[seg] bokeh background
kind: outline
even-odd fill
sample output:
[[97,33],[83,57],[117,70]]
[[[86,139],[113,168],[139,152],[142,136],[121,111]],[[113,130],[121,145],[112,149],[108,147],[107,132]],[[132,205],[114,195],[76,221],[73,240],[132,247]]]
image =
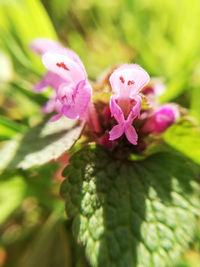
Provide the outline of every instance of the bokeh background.
[[[40,79],[45,71],[40,59],[29,50],[30,43],[34,38],[43,37],[59,40],[62,44],[69,47],[79,54],[86,68],[90,79],[95,81],[106,69],[118,63],[133,62],[141,65],[154,77],[160,77],[167,86],[167,90],[160,98],[161,102],[172,101],[183,105],[195,119],[200,123],[200,0],[194,0],[83,0],[0,0],[0,147],[18,134],[22,133],[41,119],[40,106],[46,102],[49,91],[39,96],[31,91],[32,86]],[[60,165],[56,162],[27,171],[11,170],[2,173],[0,179],[0,266],[13,267],[33,267],[37,266],[48,267],[88,266],[82,248],[74,244],[71,232],[71,222],[66,219],[64,212],[64,204],[59,195],[60,173],[58,169]],[[176,267],[198,267],[200,262],[200,228],[194,242]],[[1,155],[0,162],[8,155]]]

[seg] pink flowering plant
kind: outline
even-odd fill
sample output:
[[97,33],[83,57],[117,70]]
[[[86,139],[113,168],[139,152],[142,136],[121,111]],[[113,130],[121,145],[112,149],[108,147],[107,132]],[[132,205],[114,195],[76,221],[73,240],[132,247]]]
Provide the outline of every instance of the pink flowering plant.
[[[84,122],[86,130],[82,134],[87,136],[89,142],[93,141],[111,151],[120,148],[129,146],[129,153],[134,152],[139,154],[144,152],[148,147],[148,136],[158,135],[162,133],[178,119],[180,112],[178,107],[174,104],[167,104],[159,106],[157,100],[157,96],[164,86],[162,84],[150,83],[150,76],[142,67],[136,64],[123,64],[109,73],[102,86],[106,87],[106,81],[109,81],[107,93],[110,98],[108,102],[95,92],[95,83],[93,91],[91,84],[88,79],[86,69],[76,53],[62,46],[54,41],[46,39],[37,39],[31,43],[32,50],[40,55],[47,72],[42,80],[32,88],[37,93],[39,93],[49,86],[54,90],[48,101],[42,108],[42,112],[47,113],[57,113],[51,117],[50,121],[54,122],[64,116],[70,119],[78,119]],[[92,95],[96,96],[95,100],[92,99]]]
[[[120,64],[109,69],[96,81],[91,81],[79,56],[73,51],[52,40],[40,38],[34,40],[30,46],[32,52],[40,56],[44,67],[44,76],[32,83],[31,89],[32,97],[43,97],[43,103],[38,111],[42,119],[18,138],[5,146],[3,152],[2,162],[8,168],[20,168],[24,171],[34,168],[33,173],[41,170],[50,168],[55,162],[59,165],[50,178],[60,186],[60,195],[65,201],[68,226],[76,241],[71,241],[70,250],[74,256],[74,262],[71,266],[79,266],[79,257],[85,257],[83,266],[106,267],[170,267],[175,266],[183,253],[193,241],[197,227],[197,219],[200,207],[198,177],[200,170],[200,155],[199,151],[200,143],[200,136],[198,127],[188,114],[186,109],[175,103],[164,103],[159,100],[167,89],[161,78],[152,78],[147,69],[140,65],[131,63]],[[5,156],[10,148],[15,150],[11,158]],[[60,241],[56,236],[55,240]]]
[[200,80],[200,1],[120,0],[88,0],[84,1],[48,0],[1,0],[0,6],[0,267],[200,267]]
[[[54,41],[46,39],[36,39],[31,44],[31,50],[39,55],[46,70],[44,77],[31,89],[36,93],[48,92],[49,98],[41,108],[41,112],[47,115],[47,124],[51,129],[64,131],[63,135],[51,144],[50,140],[45,150],[27,156],[20,162],[19,167],[26,168],[43,164],[53,159],[58,159],[61,165],[57,173],[62,181],[60,192],[66,203],[66,210],[68,219],[73,221],[74,234],[77,241],[85,250],[86,256],[91,266],[172,266],[171,262],[176,262],[189,243],[195,231],[198,208],[197,186],[193,170],[188,163],[196,164],[200,163],[189,149],[185,149],[184,143],[189,134],[179,134],[180,129],[185,128],[184,124],[191,123],[186,110],[175,103],[160,103],[159,99],[166,89],[164,84],[159,78],[151,78],[147,71],[143,67],[136,64],[123,64],[113,67],[95,82],[90,81],[83,63],[76,53]],[[184,193],[187,199],[182,207]]]

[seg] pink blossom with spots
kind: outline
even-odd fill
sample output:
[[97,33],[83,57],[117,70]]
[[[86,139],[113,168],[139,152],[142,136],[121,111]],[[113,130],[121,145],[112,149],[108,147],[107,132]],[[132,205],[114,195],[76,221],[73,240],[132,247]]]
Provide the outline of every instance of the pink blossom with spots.
[[44,64],[48,71],[58,75],[59,79],[62,79],[62,81],[56,89],[56,97],[55,101],[57,101],[60,105],[60,110],[57,115],[52,118],[51,121],[57,120],[63,115],[69,118],[73,119],[77,118],[84,119],[87,115],[87,111],[88,105],[91,99],[92,88],[87,79],[87,75],[85,69],[84,70],[80,64],[68,57],[68,56],[53,52],[46,52],[42,57],[43,64]]
[[[72,60],[79,64],[83,71],[87,75],[83,64],[79,57],[75,52],[68,48],[63,47],[62,45],[55,41],[50,39],[40,38],[36,38],[30,45],[31,50],[42,57],[46,52],[53,52],[58,53],[64,55],[68,57]],[[55,73],[50,71],[47,71],[42,80],[32,88],[37,93],[39,93],[43,91],[49,86],[53,87],[56,91],[59,88],[60,84],[64,81],[62,77]]]
[[113,72],[110,77],[110,82],[112,89],[115,93],[111,96],[110,103],[110,107],[111,115],[115,118],[118,123],[117,125],[113,127],[109,133],[110,135],[110,140],[114,140],[119,138],[124,134],[130,143],[137,145],[138,136],[136,131],[132,124],[135,119],[140,116],[141,102],[141,97],[139,93],[144,86],[148,83],[150,79],[148,73],[144,69],[139,66],[135,64],[125,64],[120,67]]
[[91,99],[92,88],[87,79],[87,74],[83,64],[77,54],[71,50],[63,47],[56,41],[40,38],[33,41],[31,45],[32,50],[39,54],[42,58],[43,63],[47,69],[47,72],[42,80],[34,87],[34,91],[39,92],[43,91],[47,86],[51,86],[55,91],[55,93],[49,101],[45,105],[42,110],[46,113],[54,111],[58,113],[50,120],[53,121],[57,120],[63,115],[71,119],[79,118],[82,119],[86,118],[88,105]]
[[41,56],[45,54],[47,52],[57,52],[57,53],[65,55],[69,57],[74,61],[78,63],[83,69],[85,71],[84,65],[78,55],[72,50],[68,48],[64,47],[59,43],[53,40],[44,38],[37,38],[30,44],[30,48],[37,54]]

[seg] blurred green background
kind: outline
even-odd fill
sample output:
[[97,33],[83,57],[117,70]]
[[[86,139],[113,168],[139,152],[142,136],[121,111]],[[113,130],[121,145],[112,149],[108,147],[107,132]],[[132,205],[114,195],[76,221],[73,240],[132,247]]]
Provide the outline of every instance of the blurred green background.
[[[29,50],[29,44],[34,38],[45,37],[58,40],[78,53],[84,64],[91,80],[97,79],[101,73],[117,63],[134,62],[141,65],[154,77],[161,77],[167,86],[167,92],[159,98],[161,102],[174,101],[189,109],[190,112],[200,123],[200,0],[194,0],[97,0],[42,0],[0,0],[0,149],[7,140],[25,131],[41,119],[40,108],[47,98],[48,93],[37,95],[31,91],[31,87],[41,78],[45,70],[40,59]],[[60,180],[55,178],[59,165],[51,163],[44,166],[27,171],[12,170],[1,173],[0,186],[0,266],[33,266],[51,267],[78,266],[87,266],[82,249],[74,244],[71,234],[71,222],[65,219],[63,202],[59,197],[59,188]],[[198,267],[200,260],[200,229],[195,241],[190,250],[185,254],[177,267]]]

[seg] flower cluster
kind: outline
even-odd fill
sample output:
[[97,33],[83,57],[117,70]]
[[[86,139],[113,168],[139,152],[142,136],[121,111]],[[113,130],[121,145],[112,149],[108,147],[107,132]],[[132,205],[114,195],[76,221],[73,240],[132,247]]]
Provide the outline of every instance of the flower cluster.
[[57,113],[51,118],[51,122],[57,120],[63,115],[71,119],[77,119],[85,120],[96,141],[100,144],[112,148],[118,144],[125,136],[129,143],[135,146],[138,145],[140,136],[145,137],[151,134],[159,134],[163,132],[179,118],[179,111],[177,106],[173,104],[167,104],[163,106],[159,106],[157,98],[165,89],[163,83],[151,80],[147,72],[141,66],[134,64],[125,64],[117,68],[108,76],[110,88],[112,92],[109,103],[101,100],[92,103],[92,87],[88,79],[84,65],[76,53],[69,49],[63,47],[58,43],[54,41],[46,39],[36,39],[31,45],[31,49],[42,57],[42,61],[47,70],[44,78],[32,89],[37,93],[41,92],[49,86],[53,88],[52,96],[42,109],[44,113]]

